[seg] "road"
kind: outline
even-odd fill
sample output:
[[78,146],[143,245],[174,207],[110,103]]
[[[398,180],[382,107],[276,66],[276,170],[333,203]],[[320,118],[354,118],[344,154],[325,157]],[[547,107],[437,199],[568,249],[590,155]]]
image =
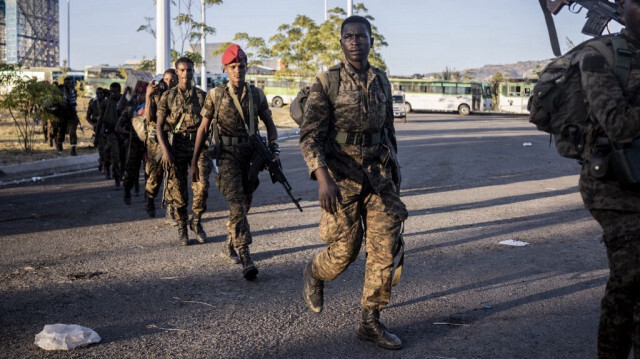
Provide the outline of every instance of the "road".
[[[297,211],[280,186],[263,176],[249,218],[254,238],[251,250],[261,273],[255,282],[244,281],[240,266],[228,264],[217,255],[225,239],[226,202],[217,189],[212,188],[203,222],[210,240],[205,245],[175,246],[177,228],[165,225],[160,209],[159,218],[147,218],[141,196],[130,207],[123,204],[121,194],[96,172],[56,178],[31,184],[0,187],[0,357],[13,358],[263,358],[594,358],[599,304],[609,272],[598,226],[583,207],[577,186],[579,168],[575,161],[559,157],[549,145],[549,136],[536,131],[523,116],[428,114],[410,114],[407,123],[397,124],[400,160],[403,166],[402,197],[411,213],[405,227],[406,257],[402,281],[393,291],[391,305],[382,312],[382,321],[405,342],[402,351],[386,351],[355,338],[364,268],[364,251],[353,265],[325,288],[325,309],[320,315],[308,311],[301,297],[303,265],[324,246],[316,234],[320,213],[315,182],[311,182],[295,139],[283,140],[281,157],[295,196],[302,198],[303,214]],[[103,339],[99,344],[60,353],[45,352],[34,345],[34,336],[48,323],[78,324],[94,329]],[[522,248],[500,244],[505,239],[526,242]]]

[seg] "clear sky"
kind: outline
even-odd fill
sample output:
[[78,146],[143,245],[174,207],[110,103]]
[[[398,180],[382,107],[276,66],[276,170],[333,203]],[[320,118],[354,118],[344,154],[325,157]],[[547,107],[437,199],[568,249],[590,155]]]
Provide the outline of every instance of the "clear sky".
[[[447,67],[458,70],[480,67],[486,64],[504,64],[530,60],[543,60],[553,57],[543,16],[537,0],[354,0],[354,3],[363,1],[380,32],[390,45],[382,50],[383,57],[393,75],[410,75],[416,73],[440,72]],[[108,64],[119,65],[128,60],[155,57],[155,40],[150,34],[136,31],[139,26],[145,23],[145,17],[155,17],[155,6],[153,0],[60,0],[60,61],[67,59],[67,3],[70,1],[71,26],[70,43],[71,68],[81,70],[86,65]],[[237,32],[246,32],[251,36],[258,36],[268,40],[281,24],[292,22],[297,14],[307,15],[319,24],[324,21],[324,0],[224,0],[223,4],[207,8],[207,25],[214,27],[218,33],[207,36],[207,42],[229,42]],[[585,20],[586,10],[574,15],[565,7],[555,18],[561,46],[565,52],[565,39],[569,38],[576,44],[586,39],[580,32]],[[346,8],[347,0],[327,0],[329,8],[340,7]],[[200,18],[200,0],[193,0],[196,20]],[[172,6],[171,13],[172,18],[179,12]]]

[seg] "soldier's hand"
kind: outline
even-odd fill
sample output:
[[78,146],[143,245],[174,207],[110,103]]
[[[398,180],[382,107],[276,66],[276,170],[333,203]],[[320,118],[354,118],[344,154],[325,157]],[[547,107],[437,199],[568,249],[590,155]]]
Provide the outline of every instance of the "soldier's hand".
[[164,171],[169,171],[173,165],[171,157],[167,154],[164,154],[164,152],[161,161],[162,167]]
[[318,183],[319,201],[322,209],[332,214],[337,213],[339,204],[342,199],[338,187],[329,174],[326,168],[323,167],[316,170],[315,172]]
[[192,182],[198,182],[199,180],[199,170],[197,164],[191,163],[190,171],[190,175]]
[[154,82],[150,84],[149,84],[146,89],[146,95],[151,95],[157,90],[158,86],[158,84]]

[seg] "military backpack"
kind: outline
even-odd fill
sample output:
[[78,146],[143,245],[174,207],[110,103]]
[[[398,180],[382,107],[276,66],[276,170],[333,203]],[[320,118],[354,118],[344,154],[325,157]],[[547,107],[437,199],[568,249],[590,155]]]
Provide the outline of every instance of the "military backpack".
[[[588,47],[593,48],[603,55],[609,65],[613,67],[616,76],[623,88],[625,88],[629,77],[631,65],[631,53],[628,48],[627,41],[621,36],[616,34],[589,40],[578,45],[568,53],[555,59],[544,68],[540,74],[539,81],[534,88],[528,104],[530,122],[536,125],[537,129],[550,134],[555,140],[555,146],[558,153],[564,157],[582,160],[585,146],[586,131],[589,123],[590,111],[581,85],[580,62],[582,50]],[[613,51],[608,47],[609,43],[613,47]]]
[[[332,105],[337,97],[340,84],[340,71],[341,65],[336,65],[328,69],[328,72],[324,72],[318,75],[318,79],[322,85],[329,98]],[[290,115],[295,122],[301,127],[303,119],[306,104],[310,91],[310,86],[303,86],[298,93],[290,105]]]

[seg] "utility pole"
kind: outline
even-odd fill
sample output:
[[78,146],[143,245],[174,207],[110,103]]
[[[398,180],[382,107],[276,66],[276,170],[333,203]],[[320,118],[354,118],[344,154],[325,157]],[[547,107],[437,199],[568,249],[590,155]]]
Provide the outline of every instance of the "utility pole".
[[205,16],[205,0],[201,0],[202,23],[201,46],[201,55],[202,59],[201,72],[201,88],[205,91],[207,91],[207,84],[206,61],[206,49]]
[[353,0],[347,0],[347,16],[349,17],[353,15]]
[[324,0],[324,7],[325,21],[329,20],[328,19],[328,15],[327,2],[329,0]]
[[70,56],[70,0],[67,0],[67,38],[68,42],[67,55],[67,67],[70,71],[71,67]]
[[167,69],[171,67],[170,38],[170,0],[157,0],[156,7],[156,74],[162,74]]

